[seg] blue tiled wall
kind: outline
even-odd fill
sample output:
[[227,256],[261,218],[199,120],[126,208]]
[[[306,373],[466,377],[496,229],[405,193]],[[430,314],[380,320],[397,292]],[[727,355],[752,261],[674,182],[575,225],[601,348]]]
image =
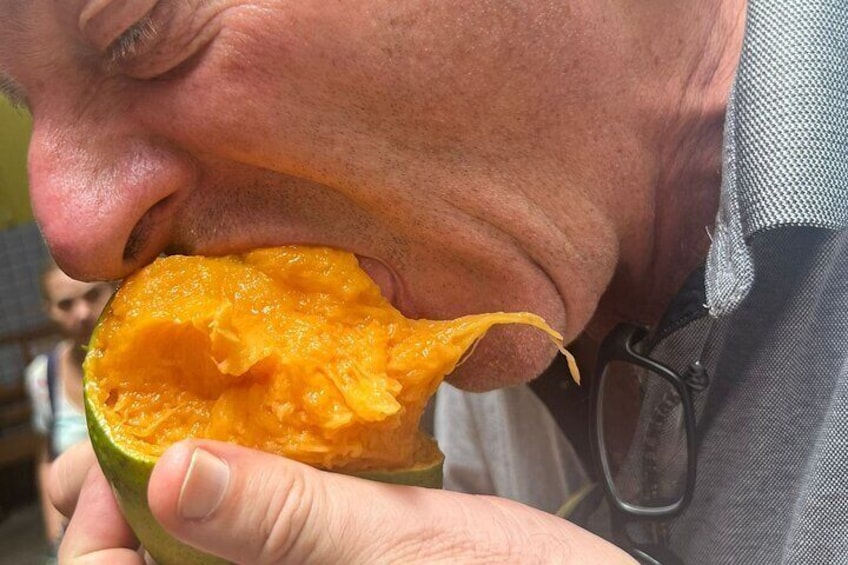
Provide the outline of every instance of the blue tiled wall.
[[[41,307],[41,300],[39,282],[39,272],[47,254],[42,238],[35,224],[31,223],[0,231],[0,335],[38,327],[47,322]],[[24,367],[18,348],[14,346],[2,346],[0,350],[0,385],[9,385],[22,377]]]

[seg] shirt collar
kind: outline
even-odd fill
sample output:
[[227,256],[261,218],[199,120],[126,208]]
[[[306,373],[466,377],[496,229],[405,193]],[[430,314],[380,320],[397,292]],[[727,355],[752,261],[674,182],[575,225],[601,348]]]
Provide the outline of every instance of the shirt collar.
[[733,311],[746,296],[754,280],[755,269],[748,243],[751,238],[768,230],[796,226],[836,229],[848,228],[848,75],[843,68],[848,55],[848,27],[844,22],[844,0],[815,0],[806,2],[751,0],[749,4],[744,44],[726,115],[721,201],[706,270],[707,303],[712,314],[718,316]]

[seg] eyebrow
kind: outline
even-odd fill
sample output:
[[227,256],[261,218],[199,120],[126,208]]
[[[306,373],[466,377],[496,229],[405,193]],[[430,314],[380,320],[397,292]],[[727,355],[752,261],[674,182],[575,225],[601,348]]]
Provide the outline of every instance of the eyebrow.
[[0,95],[4,98],[14,107],[27,107],[28,103],[27,96],[22,87],[13,79],[1,70],[0,71]]

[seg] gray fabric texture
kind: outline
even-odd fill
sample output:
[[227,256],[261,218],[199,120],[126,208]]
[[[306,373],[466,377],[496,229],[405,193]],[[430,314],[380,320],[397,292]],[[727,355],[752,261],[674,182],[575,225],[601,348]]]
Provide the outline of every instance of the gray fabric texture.
[[712,315],[687,326],[659,342],[653,354],[680,371],[699,358],[712,379],[708,390],[694,393],[697,417],[698,467],[695,494],[690,508],[675,521],[643,529],[643,536],[666,544],[687,563],[848,563],[848,230],[848,2],[832,0],[804,2],[752,0],[748,7],[745,42],[726,120],[722,200],[705,276],[706,303]]
[[445,456],[444,485],[446,489],[468,493],[496,495],[518,501],[553,514],[576,492],[589,481],[578,456],[541,400],[525,385],[482,393],[472,393],[459,390],[445,383],[440,388],[435,399],[434,433]]
[[665,543],[687,563],[848,563],[848,327],[848,232],[805,228],[787,228],[760,233],[749,242],[758,274],[746,298],[733,313],[718,319],[705,317],[684,327],[659,342],[650,355],[681,372],[695,360],[703,362],[711,381],[707,390],[693,393],[697,417],[697,479],[693,501],[687,511],[672,522],[649,528],[642,535],[649,540]]
[[745,41],[726,120],[722,204],[709,257],[706,282],[708,303],[714,316],[730,312],[743,300],[754,281],[754,266],[747,244],[753,233],[782,226],[809,226],[836,229],[848,226],[848,48],[848,4],[844,0],[784,1],[753,1],[749,2]]

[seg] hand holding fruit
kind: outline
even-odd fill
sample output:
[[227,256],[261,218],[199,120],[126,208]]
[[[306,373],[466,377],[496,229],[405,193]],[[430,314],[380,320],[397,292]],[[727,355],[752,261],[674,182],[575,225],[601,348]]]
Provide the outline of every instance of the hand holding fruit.
[[[151,476],[148,494],[153,515],[171,535],[208,553],[238,563],[338,563],[529,562],[562,563],[579,562],[614,563],[632,563],[626,555],[593,535],[561,519],[506,500],[421,488],[385,484],[318,470],[298,462],[228,444],[200,440],[180,443],[165,451]],[[136,539],[121,516],[109,486],[88,452],[78,448],[59,458],[55,476],[64,476],[55,494],[58,507],[71,509],[78,493],[79,499],[60,552],[60,564],[144,564]],[[215,492],[216,485],[225,491],[218,497]],[[71,492],[82,484],[80,493]],[[223,465],[226,479],[220,475]]]
[[528,313],[479,314],[448,321],[409,320],[392,307],[350,255],[327,248],[267,249],[224,258],[172,257],[156,262],[126,280],[97,325],[85,365],[86,410],[91,440],[101,468],[92,467],[90,454],[77,452],[63,461],[66,491],[57,495],[60,505],[68,510],[81,484],[79,503],[61,551],[66,560],[140,561],[136,539],[161,563],[256,562],[402,562],[446,559],[503,560],[514,554],[513,542],[541,534],[549,541],[528,544],[535,558],[563,560],[569,543],[597,543],[597,539],[559,519],[508,501],[377,482],[438,486],[442,457],[433,441],[418,430],[418,420],[430,395],[476,341],[494,324],[526,323],[547,333],[567,357],[560,336],[539,317]]

